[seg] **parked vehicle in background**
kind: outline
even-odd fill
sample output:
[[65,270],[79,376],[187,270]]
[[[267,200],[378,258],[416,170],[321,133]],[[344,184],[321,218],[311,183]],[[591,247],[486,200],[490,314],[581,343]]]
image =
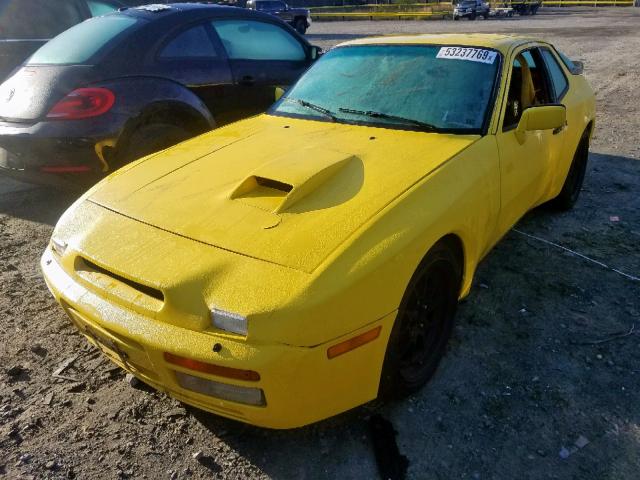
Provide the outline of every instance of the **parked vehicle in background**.
[[489,16],[494,17],[506,17],[510,18],[513,17],[514,11],[512,8],[508,7],[497,7],[495,8],[491,8],[489,14]]
[[124,5],[116,0],[0,0],[0,81],[4,80],[14,68],[18,66],[47,41],[72,26],[88,18],[110,12]]
[[62,185],[85,184],[130,161],[211,129],[264,111],[275,101],[275,87],[291,85],[318,56],[320,51],[282,21],[269,15],[240,8],[190,3],[153,5],[126,9],[88,20],[64,32],[39,49],[25,64],[0,86],[0,172],[27,181]]
[[276,0],[248,0],[246,4],[246,8],[263,12],[268,13],[277,17],[288,23],[292,26],[301,34],[305,34],[312,22],[310,12],[310,10],[303,8],[293,8],[288,6],[284,1]]
[[511,3],[511,7],[514,11],[520,15],[535,15],[542,4],[540,0],[528,1],[530,0],[521,0],[517,1]]
[[486,19],[489,17],[490,8],[489,4],[485,3],[481,0],[463,0],[454,7],[453,16],[453,20],[458,20],[461,18],[467,18],[470,20],[475,20],[477,16],[481,16]]

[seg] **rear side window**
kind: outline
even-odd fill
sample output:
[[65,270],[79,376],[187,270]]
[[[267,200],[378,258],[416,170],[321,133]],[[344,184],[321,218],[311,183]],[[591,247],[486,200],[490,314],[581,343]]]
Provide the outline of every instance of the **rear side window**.
[[248,20],[214,20],[213,25],[219,36],[230,59],[259,60],[272,60],[303,61],[306,57],[305,50],[297,39],[282,28],[272,24]]
[[51,65],[82,64],[88,61],[101,49],[117,36],[133,26],[138,21],[133,18],[124,16],[105,16],[87,20],[69,29],[56,37],[42,47],[29,59],[28,64],[46,64]]
[[49,39],[78,23],[84,19],[75,2],[65,2],[46,0],[0,0],[0,38],[7,39]]
[[560,66],[553,55],[549,50],[543,49],[542,52],[543,57],[551,78],[555,93],[556,100],[559,100],[565,92],[568,86],[567,80]]
[[189,29],[179,34],[171,40],[162,50],[160,54],[160,58],[209,58],[217,56],[215,50],[208,33],[203,25],[189,28]]

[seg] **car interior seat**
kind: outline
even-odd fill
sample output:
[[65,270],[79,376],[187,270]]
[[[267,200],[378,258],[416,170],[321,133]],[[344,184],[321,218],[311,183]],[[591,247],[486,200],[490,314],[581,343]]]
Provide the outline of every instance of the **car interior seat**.
[[521,90],[520,94],[521,108],[523,110],[537,104],[536,97],[536,92],[530,68],[526,60],[522,55],[518,55],[517,59],[520,64],[521,78]]

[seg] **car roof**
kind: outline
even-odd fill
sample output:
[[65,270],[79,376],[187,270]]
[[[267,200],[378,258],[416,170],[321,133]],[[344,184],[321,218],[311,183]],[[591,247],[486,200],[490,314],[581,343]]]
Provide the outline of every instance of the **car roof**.
[[527,43],[540,41],[530,37],[515,35],[491,34],[418,34],[416,35],[406,35],[371,37],[345,42],[338,45],[338,47],[360,45],[379,45],[383,44],[396,45],[451,45],[492,48],[506,54],[513,47]]
[[202,17],[214,15],[220,17],[243,17],[260,16],[264,18],[273,19],[273,17],[268,15],[259,13],[248,9],[231,6],[211,4],[189,3],[172,3],[168,4],[152,4],[133,7],[122,8],[108,15],[114,15],[123,14],[151,21],[162,19],[166,19],[170,17],[174,20],[184,21],[197,20]]

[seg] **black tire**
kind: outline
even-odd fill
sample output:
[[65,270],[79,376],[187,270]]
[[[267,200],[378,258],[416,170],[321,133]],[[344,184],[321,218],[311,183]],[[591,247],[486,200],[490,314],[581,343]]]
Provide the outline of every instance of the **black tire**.
[[577,148],[566,178],[561,191],[558,196],[553,199],[550,203],[551,206],[558,210],[564,211],[569,210],[574,206],[578,199],[584,180],[588,162],[589,140],[588,133],[585,133],[582,138]]
[[476,19],[476,15],[477,14],[473,13],[467,18],[471,21],[474,21]]
[[307,24],[306,20],[303,18],[296,18],[294,22],[293,26],[296,31],[300,34],[303,35],[305,34],[308,27]]
[[487,20],[489,16],[489,13],[487,12],[486,11],[483,15],[484,20]]
[[419,390],[434,374],[443,355],[452,332],[462,277],[462,267],[461,262],[447,242],[438,242],[427,254],[414,274],[407,288],[391,333],[382,370],[379,392],[379,398],[383,400],[402,398]]
[[145,156],[162,150],[188,139],[192,136],[187,130],[179,126],[163,123],[153,123],[138,127],[131,135],[128,140],[125,149],[118,156],[118,162],[120,166],[138,159]]
[[459,21],[460,19],[460,17],[458,16],[454,16],[453,19],[455,21]]

